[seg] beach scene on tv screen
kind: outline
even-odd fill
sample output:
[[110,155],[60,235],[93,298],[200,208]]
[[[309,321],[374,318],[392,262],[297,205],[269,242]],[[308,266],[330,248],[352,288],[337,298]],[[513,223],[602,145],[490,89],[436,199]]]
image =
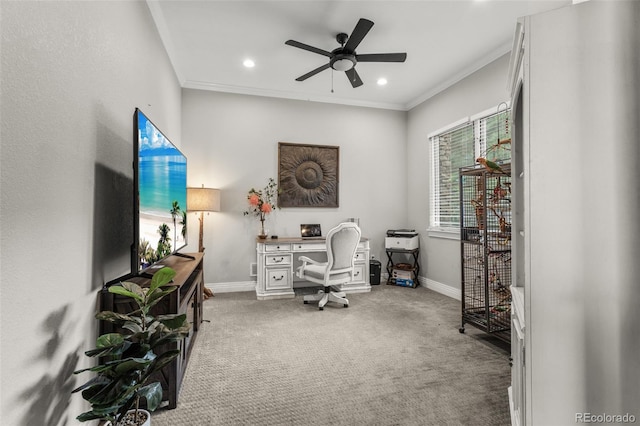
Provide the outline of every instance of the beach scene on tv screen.
[[139,146],[138,171],[140,220],[139,225],[139,245],[140,267],[143,268],[182,247],[186,244],[186,157],[168,140],[164,136],[143,114],[139,113],[138,118]]

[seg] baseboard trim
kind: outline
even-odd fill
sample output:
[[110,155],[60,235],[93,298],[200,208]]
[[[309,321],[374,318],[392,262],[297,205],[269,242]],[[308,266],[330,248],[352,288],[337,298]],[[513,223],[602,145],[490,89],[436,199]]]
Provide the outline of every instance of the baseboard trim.
[[[256,281],[247,281],[245,282],[208,283],[204,286],[216,293],[256,291]],[[461,300],[461,290],[439,282],[423,277],[419,277],[420,284],[427,288],[457,300]],[[386,282],[385,278],[382,282]]]
[[237,282],[215,283],[209,283],[205,284],[205,287],[216,293],[242,292],[251,291],[255,292],[257,283],[256,281],[248,281],[244,282]]
[[444,295],[455,299],[459,301],[461,300],[461,290],[439,282],[423,277],[419,277],[419,280],[422,285],[431,290],[435,291]]

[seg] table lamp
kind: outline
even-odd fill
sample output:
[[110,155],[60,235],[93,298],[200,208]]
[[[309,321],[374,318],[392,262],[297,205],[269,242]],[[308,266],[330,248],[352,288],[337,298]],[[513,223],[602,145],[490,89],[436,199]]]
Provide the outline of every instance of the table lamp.
[[201,188],[187,188],[187,212],[200,212],[199,222],[200,220],[199,235],[199,252],[204,252],[203,241],[203,230],[204,212],[216,212],[220,211],[220,189],[205,188],[203,184]]

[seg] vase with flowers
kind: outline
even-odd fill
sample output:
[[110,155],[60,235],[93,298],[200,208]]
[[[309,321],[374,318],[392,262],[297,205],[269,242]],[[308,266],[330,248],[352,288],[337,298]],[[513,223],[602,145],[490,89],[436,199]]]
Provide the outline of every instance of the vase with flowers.
[[243,213],[246,215],[253,215],[257,216],[261,223],[261,230],[258,236],[261,239],[265,239],[267,236],[264,226],[266,215],[272,212],[277,206],[275,201],[279,190],[275,181],[273,178],[269,178],[267,186],[263,190],[258,190],[251,188],[248,192],[247,199],[249,203],[249,209]]

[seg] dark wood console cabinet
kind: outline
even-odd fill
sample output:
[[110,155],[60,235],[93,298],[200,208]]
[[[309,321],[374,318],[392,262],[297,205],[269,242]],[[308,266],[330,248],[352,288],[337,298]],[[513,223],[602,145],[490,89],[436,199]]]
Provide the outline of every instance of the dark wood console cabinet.
[[[180,356],[162,370],[157,379],[163,386],[163,401],[168,402],[168,408],[172,409],[176,407],[182,380],[196,336],[202,322],[202,308],[204,283],[203,278],[203,253],[188,253],[186,257],[174,255],[167,258],[155,266],[144,271],[146,276],[130,278],[125,281],[135,282],[142,286],[148,286],[150,282],[149,276],[164,266],[174,269],[176,273],[172,285],[178,286],[178,290],[171,293],[153,308],[153,315],[179,313],[186,313],[191,329],[187,338],[172,345],[182,350]],[[109,310],[122,313],[131,311],[130,302],[127,298],[110,293],[104,288],[100,295],[100,310]],[[114,331],[111,323],[100,321],[100,334],[108,333]]]

